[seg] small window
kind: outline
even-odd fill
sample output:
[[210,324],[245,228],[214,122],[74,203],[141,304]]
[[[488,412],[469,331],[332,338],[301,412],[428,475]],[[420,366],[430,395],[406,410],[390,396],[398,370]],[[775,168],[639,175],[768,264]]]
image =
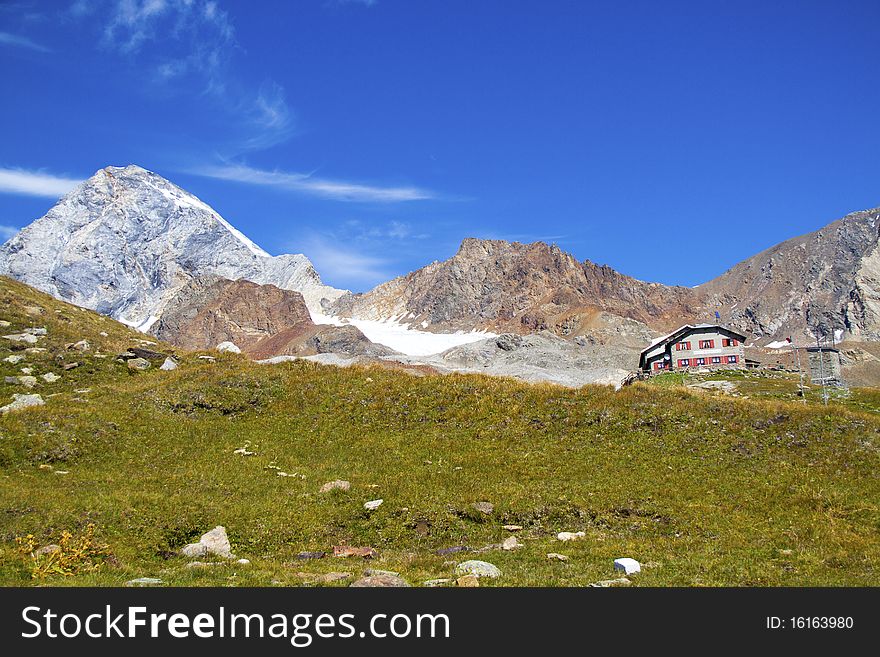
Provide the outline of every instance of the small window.
[[690,350],[691,346],[690,347],[690,342],[679,342],[681,343],[677,343],[676,347],[678,351],[686,350]]
[[730,363],[736,363],[738,362],[738,358],[736,355],[732,355],[727,357],[727,362]]
[[725,337],[722,341],[722,346],[725,347],[733,347],[738,346],[738,341],[734,339],[726,338]]
[[679,359],[678,363],[679,367],[688,367],[689,365],[689,359]]
[[696,365],[698,366],[702,366],[706,364],[705,359],[706,358],[697,358],[696,361]]
[[701,340],[699,343],[699,348],[702,349],[709,349],[714,347],[714,340]]
[[721,358],[720,356],[716,356],[711,359],[713,364],[721,364]]

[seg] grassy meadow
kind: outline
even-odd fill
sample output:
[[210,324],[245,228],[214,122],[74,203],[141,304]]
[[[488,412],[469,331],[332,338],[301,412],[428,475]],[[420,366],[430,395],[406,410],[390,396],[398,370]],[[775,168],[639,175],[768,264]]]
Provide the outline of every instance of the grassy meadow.
[[[473,375],[418,376],[376,367],[332,368],[301,361],[267,367],[233,354],[216,355],[214,363],[182,352],[178,370],[133,372],[114,355],[148,338],[104,317],[65,304],[8,279],[0,279],[0,319],[10,323],[0,333],[13,334],[30,327],[47,327],[35,354],[22,345],[0,338],[0,373],[13,378],[26,366],[39,381],[31,391],[16,383],[2,383],[0,405],[10,403],[13,393],[39,393],[47,404],[0,417],[0,585],[120,585],[136,577],[157,577],[168,585],[301,586],[323,573],[346,572],[357,578],[367,568],[396,571],[411,584],[453,576],[454,564],[471,558],[493,562],[504,575],[479,583],[489,586],[579,586],[614,577],[612,559],[628,555],[644,564],[632,586],[880,586],[880,393],[858,389],[826,406],[809,394],[806,404],[796,396],[797,379],[729,373],[743,396],[688,389],[683,381],[659,379],[621,389],[593,386],[572,390]],[[177,551],[216,525],[226,526],[234,553],[251,561],[191,569]],[[72,545],[93,530],[95,550],[83,540],[65,572],[37,572],[29,547],[58,543],[68,531]],[[446,547],[490,547],[513,534],[523,546],[518,549],[437,554]],[[332,547],[340,545],[375,547],[374,559],[333,557]],[[319,493],[321,485],[336,478],[351,481],[351,490]],[[562,542],[555,538],[559,531],[585,531],[582,541]],[[330,552],[322,559],[297,559],[302,551]],[[495,505],[488,516],[472,508],[480,500]],[[84,338],[91,344],[83,353],[67,346]],[[61,375],[53,384],[38,377],[49,371]],[[376,511],[365,511],[364,502],[383,499]],[[25,358],[14,364],[2,360],[15,353]],[[569,560],[548,559],[547,553],[562,553]],[[159,343],[148,348],[170,352],[173,348]],[[501,527],[522,525],[514,534]]]

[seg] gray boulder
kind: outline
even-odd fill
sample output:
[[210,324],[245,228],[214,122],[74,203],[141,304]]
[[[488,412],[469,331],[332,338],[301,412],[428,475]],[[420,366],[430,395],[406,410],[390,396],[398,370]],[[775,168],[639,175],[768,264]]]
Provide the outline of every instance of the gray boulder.
[[2,407],[0,407],[0,414],[6,414],[10,412],[17,411],[31,407],[40,406],[46,404],[39,394],[29,394],[25,395],[19,394],[13,394],[14,401],[13,402]]
[[473,575],[477,577],[483,577],[496,578],[502,575],[501,569],[492,564],[484,561],[476,560],[470,560],[458,564],[455,569],[456,574],[460,576],[467,575]]

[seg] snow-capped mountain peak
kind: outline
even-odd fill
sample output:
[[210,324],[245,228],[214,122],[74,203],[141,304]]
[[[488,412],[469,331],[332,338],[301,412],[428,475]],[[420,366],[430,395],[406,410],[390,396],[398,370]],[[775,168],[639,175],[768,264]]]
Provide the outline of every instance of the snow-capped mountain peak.
[[272,257],[224,219],[207,204],[157,174],[135,165],[103,168],[60,200],[48,213],[25,228],[0,247],[0,271],[62,299],[98,311],[147,331],[169,301],[190,279],[211,275],[233,280],[245,279],[302,293],[312,314],[321,312],[323,299],[333,301],[344,292],[324,285],[311,263],[303,254]]

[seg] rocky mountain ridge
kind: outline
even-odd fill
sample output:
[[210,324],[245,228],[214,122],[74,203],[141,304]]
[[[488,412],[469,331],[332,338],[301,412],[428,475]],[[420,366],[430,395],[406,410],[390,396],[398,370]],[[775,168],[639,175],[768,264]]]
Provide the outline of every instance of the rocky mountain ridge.
[[[466,238],[453,258],[431,264],[357,295],[324,285],[308,258],[302,255],[269,256],[204,203],[158,175],[134,166],[104,168],[60,200],[51,210],[0,247],[0,274],[7,274],[59,298],[93,309],[187,347],[205,348],[227,340],[260,357],[331,352],[392,356],[394,350],[372,343],[354,326],[315,325],[311,320],[319,314],[335,320],[394,321],[417,331],[440,333],[483,331],[524,335],[543,332],[611,351],[623,347],[627,359],[658,334],[689,322],[712,321],[717,311],[723,322],[756,338],[761,344],[790,335],[809,343],[817,335],[880,341],[880,209],[853,213],[816,232],[788,240],[748,259],[703,286],[688,288],[641,281],[590,261],[581,262],[555,245]],[[536,343],[521,353],[536,353],[548,345]]]

